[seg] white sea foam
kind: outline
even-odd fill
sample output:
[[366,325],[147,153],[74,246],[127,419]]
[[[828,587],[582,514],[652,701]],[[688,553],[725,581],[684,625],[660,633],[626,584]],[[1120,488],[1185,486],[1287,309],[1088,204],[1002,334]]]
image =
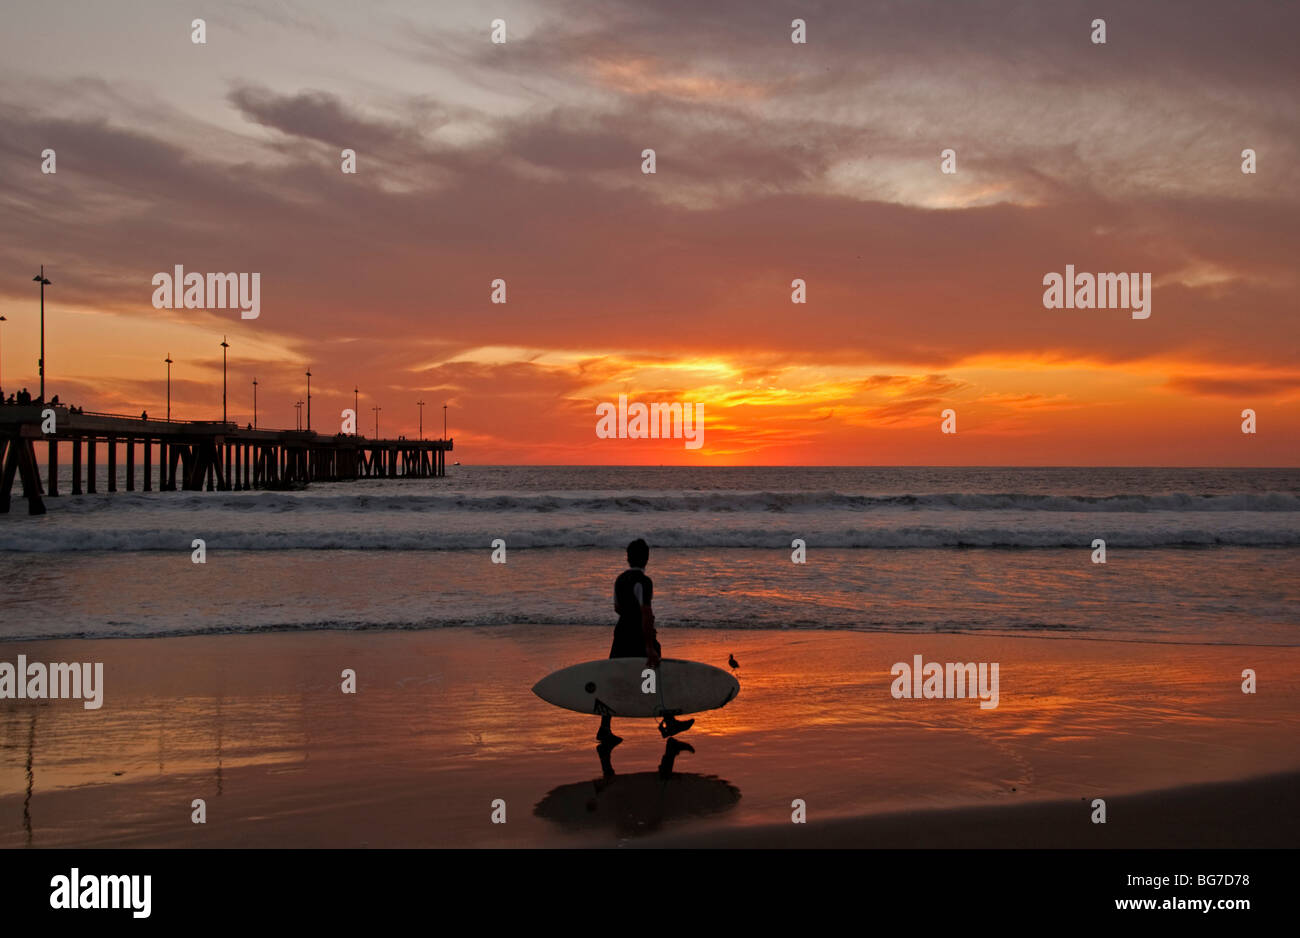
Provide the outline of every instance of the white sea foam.
[[[1131,519],[1108,519],[1106,523],[1091,523],[1085,518],[1044,526],[1024,525],[1012,520],[999,524],[920,524],[903,522],[869,527],[844,526],[842,517],[812,517],[793,525],[756,527],[751,524],[714,524],[699,528],[673,523],[641,524],[634,530],[657,547],[788,549],[791,537],[800,537],[818,548],[895,549],[922,548],[1085,548],[1098,536],[1112,548],[1206,547],[1217,546],[1300,547],[1300,528],[1294,522],[1197,524],[1181,518],[1155,525]],[[74,524],[45,530],[38,540],[15,528],[0,529],[0,551],[55,553],[89,551],[173,551],[189,546],[190,531],[205,535],[207,549],[251,551],[299,550],[484,551],[495,534],[505,534],[509,549],[556,548],[619,548],[628,541],[627,523],[599,525],[582,518],[554,518],[552,525],[523,525],[523,519],[502,517],[500,523],[467,530],[441,530],[433,526],[294,528],[262,523],[240,531],[215,522],[201,526],[95,528]]]

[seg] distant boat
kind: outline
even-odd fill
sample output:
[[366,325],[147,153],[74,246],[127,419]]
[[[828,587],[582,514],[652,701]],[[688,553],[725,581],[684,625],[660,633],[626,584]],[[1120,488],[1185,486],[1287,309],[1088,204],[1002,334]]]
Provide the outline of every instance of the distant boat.
[[462,464],[458,461],[457,461],[453,463],[453,466],[459,466]]

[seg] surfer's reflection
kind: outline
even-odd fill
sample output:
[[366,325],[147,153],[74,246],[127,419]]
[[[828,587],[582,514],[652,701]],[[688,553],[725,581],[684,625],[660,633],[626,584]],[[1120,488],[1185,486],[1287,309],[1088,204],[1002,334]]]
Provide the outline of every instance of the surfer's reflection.
[[[695,753],[694,747],[688,743],[674,738],[669,738],[659,765],[658,773],[661,778],[666,779],[671,778],[674,773],[674,764],[677,756],[683,752]],[[618,743],[602,742],[596,749],[600,761],[603,778],[608,779],[616,775],[612,762],[611,753]]]
[[677,757],[681,752],[695,753],[695,748],[688,743],[670,737],[668,741],[658,769],[661,779],[668,779],[672,777],[674,764]]
[[648,833],[660,829],[665,822],[720,813],[733,808],[740,798],[740,790],[725,780],[712,776],[676,772],[673,765],[680,754],[695,751],[691,744],[669,738],[657,771],[618,775],[613,768],[611,754],[614,747],[603,744],[596,748],[602,771],[602,778],[556,787],[535,806],[534,814],[573,829],[610,827],[620,834]]

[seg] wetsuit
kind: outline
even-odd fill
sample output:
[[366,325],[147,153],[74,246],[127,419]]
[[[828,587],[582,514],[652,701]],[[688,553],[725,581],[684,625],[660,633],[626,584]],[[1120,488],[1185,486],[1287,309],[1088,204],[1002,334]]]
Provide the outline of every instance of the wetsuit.
[[[617,577],[614,587],[615,610],[619,613],[609,658],[634,657],[646,657],[648,653],[642,619],[642,607],[652,605],[653,584],[642,568],[630,568]],[[658,654],[660,646],[656,639],[653,646]]]

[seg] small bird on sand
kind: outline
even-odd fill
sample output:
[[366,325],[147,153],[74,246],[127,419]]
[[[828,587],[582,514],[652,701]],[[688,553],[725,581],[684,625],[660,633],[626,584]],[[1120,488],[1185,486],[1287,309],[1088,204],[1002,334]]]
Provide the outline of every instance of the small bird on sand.
[[732,669],[735,670],[739,669],[739,665],[734,656],[734,652],[729,655],[729,664]]

